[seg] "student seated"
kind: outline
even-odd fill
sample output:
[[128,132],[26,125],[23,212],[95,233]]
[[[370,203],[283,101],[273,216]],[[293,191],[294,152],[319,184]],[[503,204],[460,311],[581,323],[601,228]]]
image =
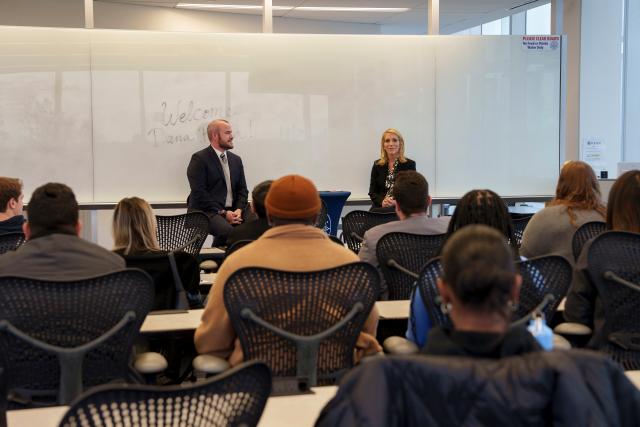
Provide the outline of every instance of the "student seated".
[[510,327],[511,315],[518,301],[522,278],[516,271],[512,253],[503,236],[494,229],[483,225],[470,225],[458,231],[445,244],[442,258],[443,276],[438,279],[438,288],[441,299],[441,309],[449,314],[453,325],[453,329],[437,326],[431,329],[423,353],[435,355],[445,355],[468,356],[482,358],[499,358],[542,350],[536,340],[524,327]]
[[11,233],[22,233],[22,226],[25,220],[23,214],[23,204],[22,181],[18,179],[5,177],[0,177],[0,234]]
[[16,251],[3,254],[0,258],[0,275],[15,275],[47,280],[77,280],[122,270],[126,267],[124,260],[119,256],[95,244],[80,238],[81,225],[79,221],[79,209],[74,193],[68,186],[58,183],[48,183],[35,190],[29,203],[28,220],[22,226],[27,242]]
[[573,262],[572,241],[575,231],[586,222],[605,220],[606,209],[602,202],[595,173],[587,163],[580,161],[569,161],[561,170],[557,185],[555,198],[548,203],[546,207],[532,217],[524,231],[522,239],[521,254],[529,258],[551,254],[563,255],[568,261]]
[[252,200],[250,206],[252,212],[257,215],[257,220],[245,222],[233,228],[228,237],[226,242],[228,249],[235,243],[241,240],[256,240],[266,231],[270,228],[264,204],[265,198],[273,181],[268,180],[262,182],[255,186],[252,192]]
[[[587,277],[587,257],[592,241],[588,241],[584,246],[576,264],[572,284],[567,296],[564,314],[565,320],[583,324],[592,328],[594,333],[589,346],[596,348],[607,338],[603,335],[604,314],[601,302],[596,288]],[[606,229],[610,230],[640,233],[640,170],[633,170],[625,173],[618,178],[610,190],[607,207],[607,214]]]
[[[321,208],[321,201],[315,185],[307,178],[297,175],[287,175],[273,182],[265,200],[267,214],[272,227],[253,243],[237,250],[227,258],[217,274],[215,286],[211,288],[209,299],[194,337],[196,350],[201,354],[207,353],[226,358],[233,367],[243,361],[242,349],[230,319],[223,300],[225,283],[234,272],[245,267],[261,267],[287,271],[306,272],[332,268],[359,261],[358,257],[348,249],[333,242],[324,231],[314,226]],[[382,351],[375,338],[378,318],[377,310],[374,306],[356,343],[357,356]]]
[[[513,224],[505,203],[495,192],[486,189],[469,191],[459,201],[448,225],[446,241],[450,239],[456,231],[472,224],[483,224],[495,229],[500,233],[504,241],[509,243],[514,259],[519,259]],[[420,292],[416,289],[413,294],[411,300],[408,327],[406,334],[406,338],[415,343],[421,348],[424,346],[431,324]]]
[[[161,250],[157,241],[155,216],[149,204],[143,199],[136,197],[122,199],[117,205],[114,212],[112,227],[114,242],[114,252],[124,257],[128,268],[139,268],[150,274],[153,279],[156,290],[152,310],[173,309],[177,307],[177,294],[173,273],[167,251]],[[189,301],[189,307],[198,308],[202,306],[199,296],[199,268],[196,259],[190,254],[183,252],[175,252],[174,256],[176,263],[177,271]]]

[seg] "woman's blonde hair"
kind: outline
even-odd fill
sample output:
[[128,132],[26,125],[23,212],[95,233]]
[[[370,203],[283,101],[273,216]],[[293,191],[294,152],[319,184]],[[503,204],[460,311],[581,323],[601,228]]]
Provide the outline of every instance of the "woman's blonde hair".
[[114,212],[112,229],[114,241],[114,251],[122,251],[124,255],[135,255],[141,253],[160,250],[157,240],[156,233],[157,226],[154,214],[149,204],[143,199],[136,197],[122,199],[115,208]]
[[604,205],[601,201],[601,197],[596,176],[593,170],[587,163],[580,161],[569,161],[561,169],[556,189],[555,198],[548,203],[548,206],[562,205],[566,207],[569,217],[571,225],[576,226],[576,222],[577,217],[573,210],[594,210],[600,214],[604,220],[606,213],[606,209]]
[[389,128],[384,131],[381,138],[380,148],[381,150],[380,159],[375,163],[379,165],[386,165],[389,161],[386,151],[384,149],[384,142],[386,134],[392,134],[398,137],[400,145],[399,150],[399,155],[398,160],[400,163],[404,163],[407,161],[404,155],[404,141],[403,137],[398,130],[393,128]]

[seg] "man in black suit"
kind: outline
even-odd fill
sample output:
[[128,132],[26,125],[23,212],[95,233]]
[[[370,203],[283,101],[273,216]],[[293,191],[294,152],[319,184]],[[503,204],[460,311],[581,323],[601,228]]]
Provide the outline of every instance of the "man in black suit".
[[187,170],[187,174],[191,190],[188,200],[188,210],[202,210],[209,218],[209,225],[210,233],[215,236],[214,246],[223,246],[234,225],[240,224],[243,220],[242,215],[247,203],[248,192],[241,158],[228,150],[234,149],[232,128],[226,120],[219,119],[211,122],[207,127],[207,134],[210,142],[210,146],[193,154]]

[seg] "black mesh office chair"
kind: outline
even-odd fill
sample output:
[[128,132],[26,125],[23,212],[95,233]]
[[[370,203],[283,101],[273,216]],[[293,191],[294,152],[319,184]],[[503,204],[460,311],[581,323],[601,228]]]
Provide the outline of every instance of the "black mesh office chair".
[[310,272],[289,272],[260,268],[245,268],[237,271],[227,279],[224,289],[224,303],[243,350],[245,360],[255,359],[265,361],[271,369],[273,376],[285,380],[273,385],[286,384],[305,387],[320,384],[334,383],[339,376],[353,366],[353,351],[358,337],[379,293],[379,277],[375,268],[368,264],[359,262],[326,270]]
[[0,366],[5,366],[7,377],[7,389],[14,398],[14,402],[29,404],[38,400],[51,401],[66,405],[86,387],[102,384],[113,380],[130,378],[131,373],[128,369],[133,344],[141,325],[153,302],[153,285],[150,276],[141,270],[130,269],[92,278],[75,281],[46,281],[20,277],[0,277]]
[[328,224],[327,223],[329,219],[328,210],[326,203],[322,199],[321,202],[321,209],[318,215],[318,218],[315,225],[316,227],[324,230],[328,233],[330,230],[326,229],[328,228]]
[[516,217],[516,214],[511,214],[514,231],[516,242],[518,248],[521,246],[523,234],[526,227],[531,218],[532,218],[533,214],[518,214]]
[[250,239],[243,239],[235,242],[225,250],[225,258],[229,256],[236,251],[241,248],[255,241],[256,240]]
[[165,386],[121,385],[110,385],[98,387],[89,391],[76,401],[67,412],[60,423],[59,427],[132,426],[256,426],[264,409],[271,390],[271,377],[268,366],[260,362],[252,361],[238,366],[220,375],[192,385]]
[[600,349],[607,353],[627,370],[640,370],[640,300],[640,234],[616,231],[608,231],[595,238],[588,251],[588,273],[595,286],[602,301],[605,320],[603,334],[606,341]]
[[574,258],[577,261],[580,254],[585,243],[589,240],[597,236],[606,231],[606,223],[601,221],[591,221],[593,222],[588,222],[579,227],[575,232],[572,239],[572,250]]
[[185,214],[170,216],[156,216],[157,226],[157,237],[160,248],[169,251],[184,251],[197,257],[209,233],[209,222],[207,216],[203,212],[197,211],[193,211]]
[[347,246],[354,252],[358,254],[365,232],[374,226],[397,220],[399,219],[395,213],[380,213],[365,211],[352,211],[342,218],[342,237]]
[[376,255],[388,289],[390,300],[405,300],[410,298],[418,274],[430,259],[438,255],[441,247],[445,240],[446,235],[423,235],[394,232],[385,235],[379,239],[376,248]]
[[[545,316],[547,322],[551,322],[561,301],[565,297],[570,285],[572,276],[572,266],[564,257],[552,255],[534,258],[516,263],[518,272],[522,275],[522,282],[518,306],[513,316],[513,321],[525,321],[536,311],[541,311]],[[437,278],[442,276],[441,258],[436,258],[429,262],[420,275],[418,282],[418,287],[430,318],[433,324],[451,326],[450,318],[440,310],[439,301],[439,294],[436,283]]]
[[[199,265],[195,257],[185,252],[177,252],[175,253],[163,253],[132,256],[130,255],[123,256],[128,268],[138,268],[146,272],[152,277],[155,289],[154,302],[151,310],[166,310],[177,309],[202,308],[202,300],[199,287],[200,277]],[[170,256],[174,257],[174,263],[171,262]]]
[[23,233],[18,232],[16,233],[10,233],[0,234],[0,255],[5,253],[9,251],[13,251],[20,247],[25,241],[25,237]]
[[417,286],[430,319],[433,325],[441,325],[451,327],[452,325],[449,316],[441,311],[439,293],[437,286],[437,279],[442,276],[443,272],[441,260],[441,257],[437,257],[428,262],[421,272],[417,281]]

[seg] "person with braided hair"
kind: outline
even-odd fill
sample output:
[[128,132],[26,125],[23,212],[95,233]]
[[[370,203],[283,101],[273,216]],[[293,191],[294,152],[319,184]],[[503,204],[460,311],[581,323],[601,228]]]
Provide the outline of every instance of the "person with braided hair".
[[[457,231],[467,226],[475,224],[482,224],[497,230],[509,246],[514,260],[520,259],[515,237],[513,224],[506,205],[499,195],[489,189],[475,189],[465,194],[459,201],[448,225],[445,242],[451,239]],[[411,299],[409,319],[406,338],[422,348],[427,340],[427,333],[432,326],[419,291],[414,291]]]
[[429,337],[422,351],[424,354],[465,356],[496,359],[543,350],[531,333],[525,329],[524,325],[510,327],[512,308],[518,301],[522,278],[516,271],[513,253],[503,236],[496,228],[483,225],[469,225],[454,233],[444,246],[442,261],[444,275],[436,281],[441,300],[441,307],[449,313],[454,328],[436,326],[429,331]]
[[497,193],[488,189],[476,189],[468,192],[461,198],[457,205],[448,227],[446,241],[459,229],[468,225],[475,224],[483,224],[498,230],[505,238],[511,247],[515,259],[519,259],[519,253],[515,236],[513,223],[506,204]]

